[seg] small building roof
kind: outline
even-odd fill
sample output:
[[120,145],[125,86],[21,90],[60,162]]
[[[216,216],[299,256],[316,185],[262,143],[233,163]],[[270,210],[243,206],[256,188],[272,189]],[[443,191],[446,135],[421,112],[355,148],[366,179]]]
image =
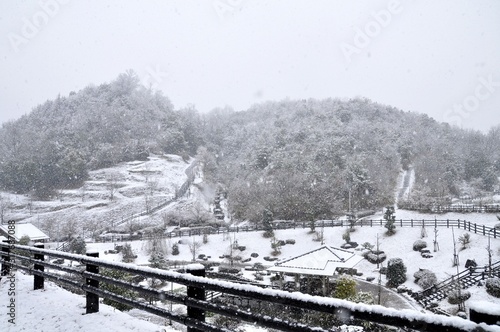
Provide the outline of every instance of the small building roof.
[[[50,238],[34,225],[30,223],[16,223],[14,228],[15,232],[13,236],[16,242],[17,242],[25,235],[29,236],[30,240],[35,241],[46,240]],[[0,226],[0,234],[6,237],[13,235],[9,233],[8,224],[4,224]]]
[[333,276],[337,268],[352,268],[365,258],[352,252],[347,250],[326,245],[317,249],[289,259],[276,263],[274,267],[269,268],[268,271],[305,275]]

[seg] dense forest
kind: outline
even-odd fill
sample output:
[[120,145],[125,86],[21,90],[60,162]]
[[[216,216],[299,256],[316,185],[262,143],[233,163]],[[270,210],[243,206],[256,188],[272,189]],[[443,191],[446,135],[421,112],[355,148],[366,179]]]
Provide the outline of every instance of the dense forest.
[[204,135],[207,147],[217,156],[218,181],[226,184],[233,213],[238,218],[258,219],[264,210],[272,211],[274,218],[297,219],[328,217],[347,211],[350,197],[352,210],[360,210],[380,207],[394,203],[394,193],[399,172],[412,168],[415,172],[415,185],[409,199],[413,202],[443,201],[467,191],[470,195],[480,196],[495,189],[500,171],[500,126],[492,129],[488,134],[454,128],[436,121],[426,115],[402,111],[361,98],[349,100],[330,99],[269,102],[257,105],[244,112],[231,112],[227,110],[215,110],[207,116]]
[[78,187],[85,181],[89,170],[112,166],[123,161],[147,158],[151,154],[171,153],[196,157],[203,163],[207,180],[222,186],[227,193],[232,216],[240,219],[261,220],[264,213],[271,213],[275,219],[305,219],[329,217],[347,211],[349,202],[354,210],[377,208],[394,202],[394,190],[401,170],[413,169],[415,173],[415,186],[409,198],[413,202],[446,201],[465,192],[478,197],[497,188],[500,171],[500,126],[492,128],[488,134],[451,127],[447,124],[439,123],[425,115],[403,111],[365,99],[288,100],[258,104],[245,111],[236,112],[228,108],[215,110],[200,115],[194,107],[175,110],[168,98],[139,84],[138,76],[129,70],[109,84],[93,85],[40,105],[18,120],[4,123],[0,131],[0,183],[1,189],[47,199],[58,189]]

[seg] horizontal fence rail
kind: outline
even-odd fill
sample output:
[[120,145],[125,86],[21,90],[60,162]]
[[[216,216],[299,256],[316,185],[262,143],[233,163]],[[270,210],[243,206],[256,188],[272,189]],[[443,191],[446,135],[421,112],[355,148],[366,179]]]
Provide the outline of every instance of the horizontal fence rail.
[[[480,235],[496,238],[500,236],[500,229],[459,219],[454,220],[450,219],[397,219],[395,222],[396,227],[431,227],[433,228],[442,227],[462,229]],[[217,228],[209,226],[197,227],[186,227],[182,229],[169,232],[163,234],[163,238],[169,238],[198,235],[211,234],[219,234],[231,232],[244,232],[265,231],[264,225],[251,225],[249,226],[243,226],[225,227]],[[312,227],[312,222],[308,221],[283,221],[285,222],[273,223],[273,230],[302,228],[304,229]],[[314,228],[329,227],[351,227],[351,224],[346,220],[322,220],[314,222]],[[377,227],[384,226],[387,221],[383,219],[359,219],[352,226],[355,227]],[[141,239],[147,239],[148,235],[144,235]]]
[[464,213],[496,213],[500,212],[500,204],[461,204],[449,205],[427,204],[412,204],[401,202],[397,206],[401,209],[417,211],[439,213],[455,212]]
[[[478,324],[456,317],[446,317],[409,310],[398,310],[350,302],[343,300],[315,296],[294,292],[266,289],[253,285],[248,285],[206,278],[204,267],[200,264],[192,264],[185,268],[186,273],[176,272],[136,266],[132,264],[111,262],[97,258],[20,245],[0,244],[1,252],[2,274],[10,274],[10,269],[15,268],[29,272],[35,276],[35,288],[43,284],[43,279],[49,279],[59,284],[64,284],[84,291],[87,295],[86,313],[98,312],[99,306],[98,297],[105,298],[140,309],[185,325],[190,332],[207,331],[230,331],[205,321],[205,313],[210,312],[234,319],[247,321],[260,326],[286,331],[326,331],[330,330],[291,319],[291,311],[304,310],[334,317],[344,323],[350,323],[353,319],[375,323],[413,329],[420,331],[495,331],[494,327],[484,324]],[[187,286],[187,296],[136,285],[117,279],[99,274],[101,268],[110,269],[176,283]],[[272,315],[246,310],[226,304],[207,300],[205,295],[206,291],[234,296],[265,303],[274,308],[283,308]],[[102,284],[109,284],[133,291],[151,298],[166,300],[188,306],[187,315],[175,313],[155,305],[145,299],[133,299],[102,289]],[[84,265],[86,268],[62,266],[50,262],[49,257],[66,259]],[[48,272],[53,269],[62,273]],[[71,278],[67,275],[72,275],[79,278]]]

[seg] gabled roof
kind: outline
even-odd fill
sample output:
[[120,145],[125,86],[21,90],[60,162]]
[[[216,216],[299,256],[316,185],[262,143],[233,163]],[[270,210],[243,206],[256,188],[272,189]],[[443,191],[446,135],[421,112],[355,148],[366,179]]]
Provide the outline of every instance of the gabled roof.
[[[15,223],[15,234],[13,235],[16,242],[18,242],[23,236],[27,235],[33,241],[37,241],[49,239],[49,237],[44,233],[32,224],[30,223]],[[0,234],[4,236],[9,236],[8,227],[7,223],[0,226]]]
[[317,249],[289,259],[276,263],[274,267],[269,268],[268,270],[274,272],[281,272],[295,274],[301,274],[327,276],[332,276],[337,268],[352,268],[364,258],[352,252],[347,250],[325,245]]

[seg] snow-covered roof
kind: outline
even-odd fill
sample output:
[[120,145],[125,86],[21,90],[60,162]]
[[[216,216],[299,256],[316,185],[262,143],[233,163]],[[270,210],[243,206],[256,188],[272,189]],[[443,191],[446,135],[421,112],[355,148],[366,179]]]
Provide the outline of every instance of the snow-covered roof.
[[352,268],[364,258],[352,252],[347,250],[326,245],[317,249],[289,259],[276,263],[274,267],[269,268],[268,270],[274,272],[281,272],[295,274],[301,274],[325,276],[333,276],[337,268]]
[[[16,223],[14,229],[15,231],[14,238],[16,242],[20,240],[23,236],[27,235],[33,241],[37,241],[49,239],[49,236],[48,236],[31,223]],[[11,235],[13,234],[9,234],[8,225],[4,224],[0,226],[0,233],[5,236]]]

